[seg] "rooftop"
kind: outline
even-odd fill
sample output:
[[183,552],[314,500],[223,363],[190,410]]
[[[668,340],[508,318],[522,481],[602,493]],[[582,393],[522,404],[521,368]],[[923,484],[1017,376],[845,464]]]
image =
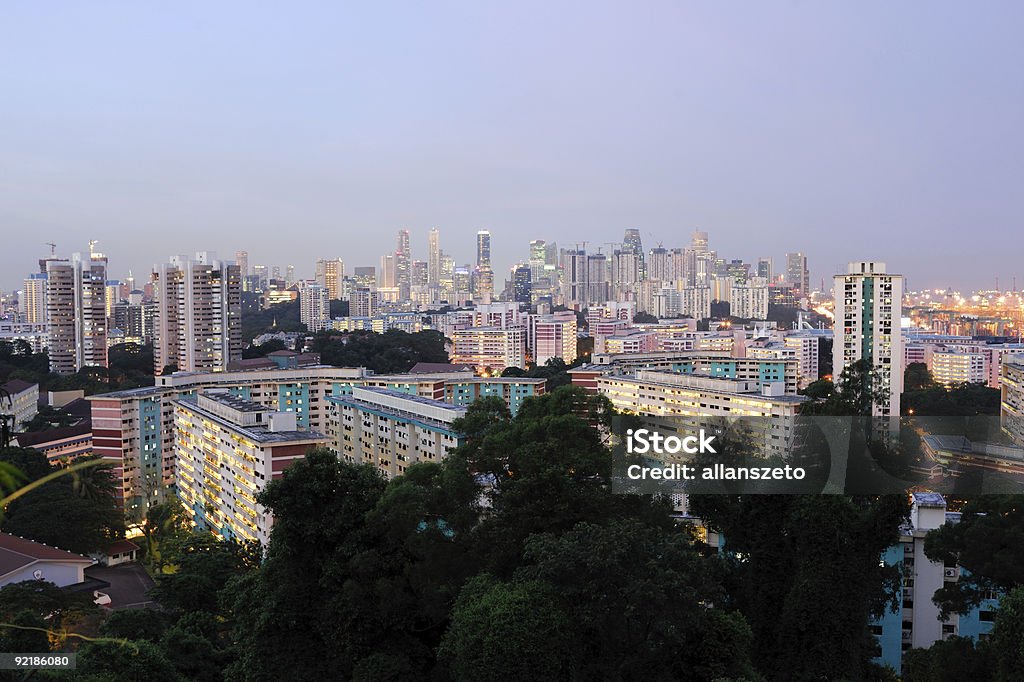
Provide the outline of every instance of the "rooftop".
[[91,565],[94,561],[86,557],[17,536],[4,533],[0,533],[0,578],[38,562],[73,562]]
[[12,396],[32,388],[34,386],[38,386],[38,384],[34,384],[20,379],[13,379],[0,386],[3,389],[9,392]]

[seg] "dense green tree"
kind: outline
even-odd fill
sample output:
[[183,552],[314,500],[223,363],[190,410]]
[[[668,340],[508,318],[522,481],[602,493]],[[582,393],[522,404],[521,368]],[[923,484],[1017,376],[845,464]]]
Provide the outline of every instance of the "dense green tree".
[[247,343],[260,334],[272,332],[307,332],[306,326],[300,321],[300,300],[296,300],[275,304],[265,308],[252,307],[243,309],[241,321],[241,330],[243,343]]
[[991,638],[991,647],[996,668],[996,679],[1000,682],[1009,682],[1019,680],[1024,669],[1024,587],[1017,587],[1003,597],[997,610]]
[[119,609],[111,612],[102,624],[100,631],[103,636],[118,639],[146,640],[152,642],[158,641],[169,625],[169,616],[165,611],[156,609]]
[[[51,582],[35,580],[28,580],[10,584],[0,588],[0,623],[9,623],[26,627],[44,627],[50,635],[32,630],[20,630],[0,627],[0,645],[11,646],[18,642],[25,644],[44,641],[36,635],[43,634],[43,638],[57,643],[58,648],[67,644],[67,633],[95,634],[99,618],[99,610],[93,602],[91,592],[72,592],[59,588]],[[47,643],[42,649],[0,648],[0,651],[46,652],[51,648]]]
[[945,613],[963,613],[978,605],[989,590],[1009,591],[1024,585],[1024,496],[1016,495],[984,496],[970,499],[963,508],[960,523],[946,524],[928,533],[925,539],[925,553],[932,560],[952,565],[958,564],[967,570],[958,581],[946,584],[936,592],[934,600]]
[[320,353],[322,363],[338,366],[357,367],[366,367],[378,373],[406,372],[418,362],[448,363],[449,359],[445,346],[445,339],[439,331],[427,330],[411,334],[394,329],[381,334],[368,331],[360,331],[343,334],[324,332],[317,335],[312,342],[312,351]]
[[1000,393],[998,389],[993,389],[981,384],[963,384],[950,387],[934,386],[917,390],[907,390],[902,394],[901,407],[903,414],[911,414],[919,416],[944,416],[949,417],[983,415],[996,416],[1000,414]]
[[287,469],[283,477],[270,483],[259,497],[259,502],[275,514],[275,527],[264,563],[259,573],[236,581],[233,587],[237,617],[234,636],[239,643],[240,659],[232,666],[231,675],[247,680],[274,680],[286,677],[301,679],[333,679],[351,676],[353,662],[373,652],[362,650],[358,628],[349,636],[339,632],[339,617],[350,623],[350,616],[337,608],[339,600],[344,601],[349,590],[366,588],[352,579],[350,560],[371,546],[365,519],[383,495],[385,481],[374,467],[343,464],[328,450],[314,450]]
[[144,542],[144,561],[154,572],[161,573],[172,560],[179,546],[186,541],[190,534],[189,518],[177,497],[172,496],[167,501],[149,508],[143,520],[142,527]]
[[251,345],[242,350],[242,359],[248,359],[264,357],[270,353],[286,349],[286,343],[279,339],[271,339],[261,345]]
[[165,608],[184,613],[203,611],[218,613],[217,595],[232,578],[257,567],[261,557],[261,550],[258,542],[239,542],[222,540],[207,532],[195,532],[174,545],[166,559],[172,566],[172,572],[161,572],[156,575],[156,586],[153,591],[153,598]]
[[904,375],[904,391],[917,391],[931,388],[935,386],[934,378],[926,363],[918,363],[916,362],[907,364]]
[[115,641],[103,640],[88,643],[79,651],[76,669],[73,674],[67,674],[67,679],[82,680],[86,682],[95,682],[111,680],[145,680],[149,682],[185,682],[186,678],[181,675],[167,658],[163,649],[156,644],[144,640],[124,641]]
[[785,680],[862,679],[869,673],[874,644],[867,628],[871,617],[883,614],[900,583],[897,570],[880,565],[880,554],[899,539],[899,527],[909,513],[905,496],[854,498],[835,495],[803,496],[762,495],[730,496],[702,495],[691,497],[691,511],[706,520],[710,528],[724,534],[726,552],[732,558],[727,579],[728,597],[723,605],[736,607],[746,618],[754,634],[756,666],[768,678]]
[[633,322],[639,324],[652,324],[658,322],[658,318],[655,316],[643,311],[640,311],[635,314],[633,318]]
[[454,607],[451,626],[445,635],[439,654],[454,679],[472,681],[499,681],[511,679],[573,679],[586,652],[581,651],[575,623],[559,605],[559,596],[549,584],[539,581],[501,582],[485,574],[476,577],[464,587]]
[[[116,483],[113,470],[107,463],[93,466],[89,473],[73,472],[56,478],[32,490],[10,504],[2,520],[2,527],[4,531],[74,552],[85,554],[98,550],[123,534],[123,513],[118,509],[114,491]],[[44,455],[30,449],[11,448],[0,452],[0,460],[8,461],[28,473],[29,480],[37,480],[53,472]]]
[[992,679],[994,671],[989,648],[977,645],[971,638],[954,637],[937,641],[928,648],[914,648],[903,653],[902,664],[902,678],[904,682],[961,682],[965,680],[984,682]]

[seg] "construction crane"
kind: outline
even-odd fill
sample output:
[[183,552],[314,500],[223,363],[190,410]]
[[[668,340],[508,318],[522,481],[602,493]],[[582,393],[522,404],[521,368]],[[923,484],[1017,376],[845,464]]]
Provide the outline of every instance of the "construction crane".
[[54,243],[50,242],[45,242],[44,244],[49,246],[51,250],[51,256],[55,255],[56,246],[58,246]]

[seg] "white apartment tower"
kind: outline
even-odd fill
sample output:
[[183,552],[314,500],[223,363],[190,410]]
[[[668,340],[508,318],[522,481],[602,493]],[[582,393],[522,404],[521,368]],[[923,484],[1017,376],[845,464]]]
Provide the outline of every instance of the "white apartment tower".
[[835,329],[833,356],[834,377],[838,378],[843,369],[861,360],[868,360],[879,376],[886,398],[872,406],[872,417],[898,417],[900,413],[900,398],[903,388],[904,356],[900,326],[904,276],[887,273],[885,262],[862,261],[849,263],[848,273],[834,276]]
[[23,281],[23,291],[20,300],[20,305],[23,322],[34,324],[46,324],[46,302],[47,274],[43,273],[32,273]]
[[46,313],[48,328],[47,343],[51,373],[72,374],[86,366],[107,366],[106,285],[107,259],[104,255],[93,251],[91,242],[88,259],[77,253],[69,260],[48,260],[46,264]]
[[309,332],[316,333],[330,326],[330,306],[327,287],[319,284],[309,284],[301,288],[299,293],[300,307],[300,321],[305,324]]
[[165,366],[174,365],[181,371],[224,371],[232,361],[241,358],[241,280],[239,267],[232,263],[217,261],[211,252],[198,252],[193,260],[184,256],[172,256],[169,263],[156,266],[153,275],[154,293],[157,307],[154,323],[154,364],[156,373],[160,374]]

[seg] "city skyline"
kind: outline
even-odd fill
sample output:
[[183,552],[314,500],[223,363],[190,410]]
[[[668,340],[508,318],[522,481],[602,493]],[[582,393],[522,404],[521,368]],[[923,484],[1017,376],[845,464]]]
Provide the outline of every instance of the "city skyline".
[[[1010,84],[1024,50],[1014,34],[1024,8],[1006,3],[983,12],[950,3],[921,8],[877,3],[845,7],[785,6],[736,8],[662,5],[625,13],[612,4],[591,5],[586,13],[544,5],[545,23],[532,20],[542,8],[407,8],[397,17],[383,9],[306,4],[283,24],[278,13],[251,7],[185,7],[173,18],[153,9],[11,7],[2,44],[10,55],[0,73],[7,104],[0,113],[0,223],[7,238],[0,256],[0,288],[15,289],[52,241],[65,256],[98,239],[116,277],[149,269],[171,255],[211,249],[226,259],[238,249],[250,251],[252,263],[291,264],[308,271],[319,257],[370,266],[392,249],[396,230],[410,229],[414,254],[425,257],[427,230],[439,226],[446,249],[460,263],[473,263],[473,234],[487,228],[494,236],[494,272],[506,273],[535,237],[568,245],[617,241],[625,228],[639,228],[646,245],[681,243],[693,229],[709,231],[718,250],[749,261],[765,254],[807,253],[814,287],[857,259],[898,260],[911,288],[990,289],[1024,277],[1011,249],[991,248],[1016,233],[1024,204],[1016,189],[1024,142],[1015,134],[1024,99]],[[404,48],[385,54],[376,49],[382,36]],[[562,33],[574,25],[571,48]]]

